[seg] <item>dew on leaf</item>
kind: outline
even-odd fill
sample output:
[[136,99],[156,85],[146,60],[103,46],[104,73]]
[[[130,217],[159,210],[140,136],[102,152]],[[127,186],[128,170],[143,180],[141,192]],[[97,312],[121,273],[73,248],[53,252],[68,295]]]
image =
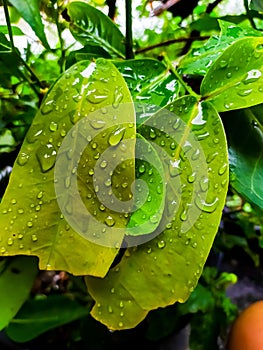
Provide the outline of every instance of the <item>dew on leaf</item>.
[[50,131],[55,132],[58,128],[58,124],[56,122],[52,121],[51,122],[49,126]]
[[28,221],[27,224],[27,225],[30,229],[33,225],[32,221]]
[[57,153],[53,145],[52,144],[48,144],[39,147],[36,154],[41,168],[42,172],[46,172],[51,169],[54,165],[56,160],[56,155]]
[[120,87],[116,87],[114,93],[114,99],[112,104],[113,108],[118,108],[118,107],[124,96],[123,95],[122,90],[122,86]]
[[110,227],[114,226],[115,222],[116,221],[112,218],[113,217],[109,215],[109,217],[108,215],[105,219],[105,223]]
[[108,311],[109,313],[113,313],[113,310],[110,304],[108,307]]
[[159,240],[157,244],[158,248],[163,249],[164,248],[166,244],[164,240],[160,240],[160,242]]
[[24,166],[28,161],[29,157],[29,155],[23,152],[22,152],[18,155],[17,162],[20,166]]
[[108,142],[110,146],[114,146],[118,145],[123,138],[125,133],[125,128],[122,128],[120,127],[113,131],[112,131],[108,139]]
[[46,102],[45,102],[41,109],[41,113],[45,115],[51,113],[54,109],[54,100],[50,100]]
[[12,238],[8,238],[7,244],[10,246],[13,245],[13,239]]
[[219,168],[218,173],[219,175],[223,175],[226,171],[228,167],[228,164],[225,164]]
[[206,212],[211,213],[215,211],[217,207],[219,202],[219,198],[217,197],[212,201],[211,202],[207,202],[202,198],[201,198],[200,194],[198,194],[195,199],[195,202],[198,208]]
[[91,128],[98,129],[102,129],[105,125],[105,121],[101,120],[93,119],[94,120],[90,120],[90,125],[93,127]]
[[193,183],[194,182],[196,177],[196,173],[194,173],[190,174],[187,178],[187,179],[189,183]]
[[32,241],[35,242],[39,239],[37,237],[34,233],[31,237]]

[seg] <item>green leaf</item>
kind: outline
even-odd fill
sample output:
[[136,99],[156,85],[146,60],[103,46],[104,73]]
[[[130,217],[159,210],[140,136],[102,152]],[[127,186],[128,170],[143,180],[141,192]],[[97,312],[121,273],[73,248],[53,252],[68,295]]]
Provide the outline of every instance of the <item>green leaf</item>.
[[222,55],[214,62],[201,84],[201,93],[203,98],[211,102],[219,112],[224,111],[249,107],[261,103],[263,96],[263,78],[262,74],[263,64],[263,41],[262,37],[258,38],[251,37],[249,38],[243,38],[239,40],[226,49]]
[[0,153],[9,152],[13,150],[15,145],[16,145],[16,142],[13,136],[11,131],[7,129],[4,129],[0,135]]
[[260,105],[256,107],[237,111],[233,111],[224,115],[224,124],[228,140],[230,169],[230,182],[234,189],[243,197],[252,203],[263,209],[263,189],[262,184],[263,162],[263,123],[257,117],[258,113],[262,119],[262,115],[263,107]]
[[145,118],[147,118],[158,109],[165,106],[184,94],[185,93],[184,89],[177,79],[175,75],[170,71],[167,68],[162,62],[153,59],[149,59],[141,59],[121,61],[116,61],[114,63],[123,76],[136,103],[135,106],[137,114],[137,124],[142,123]]
[[32,0],[28,1],[26,0],[9,0],[10,4],[16,8],[16,9],[27,23],[29,24],[46,49],[50,49],[44,30],[44,26],[42,22],[40,12],[39,5],[39,1],[37,0]]
[[104,279],[87,277],[86,281],[89,292],[96,302],[91,312],[92,316],[112,329],[119,329],[132,328],[142,320],[150,310],[173,304],[177,301],[184,302],[195,288],[217,231],[225,201],[228,181],[228,168],[226,142],[223,128],[219,116],[212,106],[204,101],[200,106],[195,97],[187,96],[179,99],[154,115],[139,127],[139,133],[152,144],[163,163],[167,182],[165,210],[159,226],[153,235],[159,235],[149,242],[127,250],[119,264],[110,270]]
[[[108,176],[106,171],[114,161],[110,159],[108,167],[101,155],[108,147],[113,152],[112,157],[119,155],[134,159],[135,147],[135,114],[131,102],[131,97],[125,82],[115,66],[100,58],[96,63],[83,61],[73,66],[61,76],[48,93],[27,134],[13,169],[8,187],[1,204],[0,220],[1,236],[0,251],[4,256],[21,254],[38,256],[40,260],[40,269],[65,270],[78,275],[89,274],[99,276],[105,275],[119,250],[109,244],[103,247],[91,242],[91,240],[100,243],[97,236],[101,235],[111,241],[116,239],[116,244],[121,242],[129,218],[124,213],[101,207],[93,174],[96,163],[103,169],[101,176]],[[107,183],[108,178],[99,186],[103,194],[112,182],[116,199],[127,200],[130,196],[130,185],[134,180],[134,165],[129,159],[129,164],[121,163],[112,174],[111,183]],[[121,139],[131,141],[123,151],[119,143]],[[119,233],[111,238],[111,227],[115,223]],[[119,185],[125,181],[128,185],[126,190]],[[77,231],[71,227],[75,220],[78,227]],[[82,226],[88,236],[83,237]],[[76,189],[72,187],[74,183],[78,184]],[[84,205],[84,214],[80,209]],[[7,243],[12,239],[12,245]]]
[[19,311],[15,318],[10,323],[6,330],[6,334],[15,342],[26,342],[31,340],[43,333],[54,328],[81,318],[87,316],[88,310],[86,306],[81,305],[77,302],[68,298],[68,297],[61,295],[51,295],[47,297],[39,299],[28,300]]
[[[155,149],[141,135],[137,134],[136,151],[136,163],[135,161],[136,170],[135,174],[136,178],[140,180],[136,187],[135,198],[135,203],[133,209],[133,213],[128,224],[128,228],[132,228],[130,235],[140,235],[152,233],[158,226],[161,220],[165,201],[165,177],[162,164]],[[143,190],[142,180],[147,183],[148,189],[147,194]]]
[[220,20],[219,21],[221,32],[219,36],[213,36],[203,45],[199,48],[195,48],[190,51],[182,60],[179,67],[181,73],[186,74],[200,75],[203,76],[210,70],[212,65],[229,46],[238,40],[244,37],[260,37],[261,33],[248,27],[235,26],[235,24]]
[[107,58],[111,58],[111,57],[108,52],[104,50],[101,46],[88,44],[89,45],[86,45],[81,49],[70,52],[69,56],[67,58],[66,65],[66,69],[70,68],[70,66],[71,66],[77,62],[83,60],[92,60],[95,58],[100,58],[98,57]]
[[[4,268],[0,272],[0,296],[1,294],[0,305],[1,312],[0,315],[0,330],[6,327],[10,321],[16,314],[28,297],[38,270],[37,269],[37,258],[19,256],[9,260],[5,260],[5,264]],[[12,244],[10,239],[9,243]]]
[[260,12],[263,12],[263,5],[261,0],[251,0],[250,4],[250,8],[253,10]]
[[[24,35],[24,34],[20,28],[16,26],[12,25],[12,31],[13,35],[18,35],[16,36]],[[5,34],[9,34],[8,29],[9,28],[5,25],[0,25],[0,31],[1,33],[7,35]]]
[[12,52],[10,43],[7,39],[5,35],[2,33],[0,33],[0,64],[1,72],[2,76],[7,74],[16,76],[23,79],[23,75],[19,69],[20,63],[20,61],[18,57],[18,53],[14,52]]
[[88,44],[92,45],[96,44],[100,46],[110,54],[118,57],[125,58],[125,39],[123,35],[115,24],[105,15],[100,11],[84,2],[74,1],[68,5],[68,13],[70,17],[70,29],[74,37],[80,42],[84,45]]

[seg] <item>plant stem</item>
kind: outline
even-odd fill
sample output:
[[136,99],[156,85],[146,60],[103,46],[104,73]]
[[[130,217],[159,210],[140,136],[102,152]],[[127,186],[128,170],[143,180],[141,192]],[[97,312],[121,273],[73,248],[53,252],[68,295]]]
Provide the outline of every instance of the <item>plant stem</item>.
[[132,28],[132,0],[125,0],[126,19],[126,59],[131,59],[134,57],[133,48]]
[[201,41],[209,39],[209,36],[201,36],[196,37],[192,37],[184,38],[172,39],[153,45],[149,46],[145,48],[140,48],[135,51],[136,54],[141,53],[152,50],[156,48],[164,46],[168,46],[172,44],[177,43],[191,41],[199,40]]
[[166,57],[168,56],[164,56],[164,60],[168,68],[176,77],[180,83],[185,89],[189,94],[195,96],[199,101],[200,96],[195,92],[192,89],[182,78],[176,69],[172,64],[172,62]]
[[250,22],[251,26],[255,29],[257,29],[257,28],[252,15],[251,16],[251,12],[249,8],[248,0],[244,0],[244,6],[246,10],[247,16]]
[[57,3],[56,6],[57,6],[55,9],[55,3],[53,6],[53,17],[55,20],[55,22],[57,29],[59,41],[61,53],[60,64],[60,72],[61,74],[64,70],[65,54],[64,45],[64,41],[62,37],[62,33],[61,26],[59,22],[59,11]]
[[15,47],[13,37],[11,24],[10,19],[7,3],[7,0],[3,0],[4,10],[6,22],[7,24],[9,37],[12,51],[14,52],[15,51]]

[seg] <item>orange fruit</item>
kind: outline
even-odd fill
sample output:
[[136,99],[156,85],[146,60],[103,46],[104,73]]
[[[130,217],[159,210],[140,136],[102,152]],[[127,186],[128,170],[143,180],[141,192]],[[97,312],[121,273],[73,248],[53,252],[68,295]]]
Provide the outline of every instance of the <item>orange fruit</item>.
[[252,304],[241,313],[234,322],[228,338],[227,350],[263,350],[263,300]]

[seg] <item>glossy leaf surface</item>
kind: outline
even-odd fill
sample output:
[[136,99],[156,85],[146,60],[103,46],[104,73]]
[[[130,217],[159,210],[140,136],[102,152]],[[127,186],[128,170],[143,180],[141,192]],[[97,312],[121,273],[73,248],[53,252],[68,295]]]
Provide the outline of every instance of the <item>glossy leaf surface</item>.
[[124,42],[125,38],[116,25],[105,15],[103,13],[92,6],[91,6],[86,3],[77,1],[69,4],[68,7],[68,13],[71,20],[70,25],[70,29],[74,37],[84,45],[91,44],[99,45],[100,46],[111,54],[115,56],[125,58],[125,46]]
[[232,112],[224,115],[224,124],[228,140],[230,169],[230,182],[234,189],[243,197],[252,203],[263,209],[263,155],[263,135],[262,112],[262,105],[260,105],[255,107]]
[[262,74],[263,68],[263,40],[261,36],[258,38],[244,38],[239,40],[229,47],[224,52],[215,62],[211,67],[209,71],[206,75],[201,85],[201,93],[205,99],[211,102],[219,112],[224,111],[244,108],[261,103],[263,98],[263,78]]
[[182,74],[188,74],[199,75],[203,76],[209,71],[212,65],[223,52],[232,44],[238,40],[244,37],[258,37],[261,35],[260,32],[254,30],[249,27],[245,28],[239,27],[241,26],[236,26],[232,23],[225,21],[219,21],[221,32],[219,36],[212,36],[204,45],[199,48],[194,48],[184,57],[180,63],[179,68]]
[[23,18],[32,28],[37,36],[41,41],[45,48],[49,49],[49,45],[44,31],[44,26],[42,22],[40,12],[39,5],[39,1],[37,0],[29,0],[31,1],[23,0],[9,0],[10,4],[13,5]]
[[35,299],[27,301],[19,311],[15,318],[10,323],[6,330],[7,335],[14,341],[19,342],[26,342],[51,329],[73,321],[83,317],[87,315],[88,311],[83,305],[62,295],[53,295],[40,299]]
[[[29,130],[14,166],[10,181],[1,204],[1,218],[0,251],[3,256],[21,254],[39,256],[41,269],[66,270],[74,274],[87,274],[102,276],[107,272],[118,250],[97,245],[75,232],[68,222],[76,208],[78,195],[82,198],[87,215],[81,225],[93,227],[89,231],[92,236],[100,233],[102,223],[104,223],[105,237],[108,237],[104,222],[110,215],[109,229],[114,221],[120,229],[119,242],[122,238],[128,218],[100,207],[96,189],[92,183],[94,164],[103,162],[99,155],[113,143],[117,151],[119,139],[134,138],[123,154],[128,154],[128,158],[134,159],[135,139],[134,112],[131,105],[128,111],[123,112],[120,102],[131,102],[131,96],[121,75],[112,64],[102,59],[94,63],[83,61],[72,67],[55,83],[46,97]],[[128,197],[129,183],[134,181],[134,165],[132,164],[112,175],[112,187],[124,180],[128,183],[127,190],[123,192],[116,190],[115,195],[119,199],[119,194]],[[80,141],[84,142],[84,152],[78,151],[77,158],[73,159],[73,153],[78,149]],[[77,177],[77,192],[71,192],[71,185]],[[63,166],[57,170],[55,179],[54,167],[57,162]],[[92,130],[96,135],[93,141],[89,138]],[[60,186],[60,192],[55,193],[55,185]],[[106,106],[112,106],[112,113],[107,111]],[[66,220],[62,215],[61,209],[67,216]],[[63,145],[64,152],[58,152]],[[60,198],[60,207],[57,205]]]
[[[94,317],[111,329],[120,329],[131,328],[138,324],[150,310],[186,300],[195,287],[209,252],[219,224],[228,186],[228,167],[226,143],[225,136],[219,116],[212,106],[204,102],[200,106],[194,97],[186,96],[167,106],[167,110],[161,110],[140,126],[139,131],[144,138],[150,142],[163,162],[167,184],[164,214],[156,231],[157,235],[153,240],[134,248],[127,249],[120,263],[108,272],[104,279],[86,277],[89,294],[97,301],[91,312]],[[166,123],[162,122],[166,116]]]
[[30,293],[33,283],[38,271],[37,266],[37,259],[30,257],[19,256],[7,261],[1,261],[0,282],[0,310],[1,308],[0,317],[0,328],[1,330],[6,327],[11,320],[16,314],[23,304],[27,299]]
[[175,75],[165,67],[165,65],[159,61],[152,59],[138,59],[134,60],[130,60],[114,62],[114,63],[124,78],[133,97],[134,102],[136,102],[137,124],[142,123],[145,118],[147,118],[158,109],[165,106],[184,94],[184,89],[178,81]]

